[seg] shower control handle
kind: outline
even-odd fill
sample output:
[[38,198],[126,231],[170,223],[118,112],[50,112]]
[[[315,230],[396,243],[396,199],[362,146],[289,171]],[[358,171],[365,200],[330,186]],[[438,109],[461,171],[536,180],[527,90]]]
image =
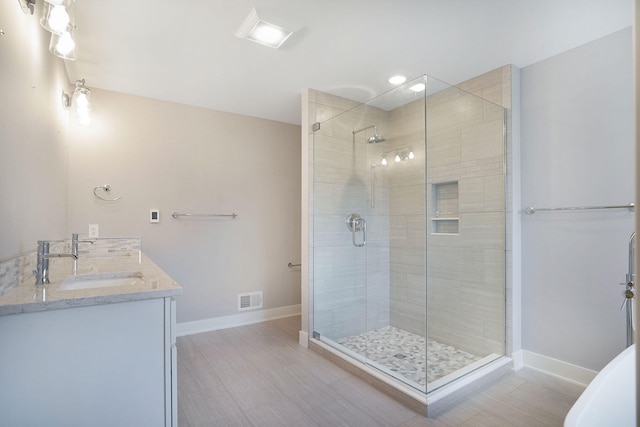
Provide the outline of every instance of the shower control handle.
[[[352,233],[352,242],[355,247],[364,247],[366,244],[366,220],[356,213],[353,213],[348,216],[346,221],[347,227]],[[356,233],[362,232],[362,239],[360,243],[357,242],[356,237]]]
[[627,304],[631,304],[634,303],[630,300],[634,298],[634,294],[633,291],[629,290],[627,290],[623,293],[624,297],[620,310],[623,310]]

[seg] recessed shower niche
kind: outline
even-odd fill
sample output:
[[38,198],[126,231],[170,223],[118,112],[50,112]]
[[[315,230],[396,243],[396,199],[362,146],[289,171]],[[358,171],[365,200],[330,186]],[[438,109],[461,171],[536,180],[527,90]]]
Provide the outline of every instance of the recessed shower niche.
[[436,183],[432,185],[432,202],[433,210],[431,216],[431,234],[458,234],[459,226],[459,203],[458,180],[452,182]]

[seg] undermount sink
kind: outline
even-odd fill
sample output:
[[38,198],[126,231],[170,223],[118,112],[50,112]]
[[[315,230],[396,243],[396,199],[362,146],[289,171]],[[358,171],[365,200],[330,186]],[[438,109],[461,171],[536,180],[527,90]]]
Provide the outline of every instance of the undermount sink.
[[145,282],[142,272],[135,272],[129,271],[127,272],[113,272],[93,274],[86,274],[71,276],[68,278],[60,285],[59,290],[78,290],[96,288],[107,287],[130,286]]

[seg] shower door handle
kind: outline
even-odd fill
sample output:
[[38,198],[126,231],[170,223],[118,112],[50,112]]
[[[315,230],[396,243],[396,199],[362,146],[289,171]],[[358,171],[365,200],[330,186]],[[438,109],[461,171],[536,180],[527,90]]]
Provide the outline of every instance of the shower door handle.
[[[352,242],[355,247],[364,247],[366,244],[366,220],[356,213],[351,213],[347,218],[347,225],[348,229],[352,232]],[[360,243],[357,243],[356,236],[357,232],[362,232],[362,239]]]

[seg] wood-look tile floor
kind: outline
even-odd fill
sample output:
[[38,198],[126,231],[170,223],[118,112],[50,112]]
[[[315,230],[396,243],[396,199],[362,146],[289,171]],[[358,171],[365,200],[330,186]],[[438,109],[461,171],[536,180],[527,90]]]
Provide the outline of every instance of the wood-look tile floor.
[[527,369],[510,374],[477,395],[458,401],[435,418],[425,418],[315,353],[298,345],[299,316],[247,326],[186,336],[178,338],[178,393],[179,423],[180,427],[195,426],[424,426],[562,426],[565,415],[582,391],[583,387]]

